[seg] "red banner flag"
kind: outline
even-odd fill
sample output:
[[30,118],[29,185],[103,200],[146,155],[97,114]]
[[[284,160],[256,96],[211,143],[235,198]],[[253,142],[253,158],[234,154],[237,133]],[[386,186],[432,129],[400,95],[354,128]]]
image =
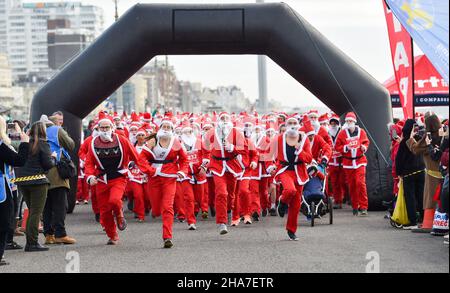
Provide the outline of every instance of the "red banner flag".
[[413,91],[414,91],[413,62],[412,40],[408,32],[404,28],[387,6],[384,0],[382,0],[384,8],[389,36],[392,58],[395,74],[395,76],[399,90],[400,101],[403,109],[404,118],[414,118]]

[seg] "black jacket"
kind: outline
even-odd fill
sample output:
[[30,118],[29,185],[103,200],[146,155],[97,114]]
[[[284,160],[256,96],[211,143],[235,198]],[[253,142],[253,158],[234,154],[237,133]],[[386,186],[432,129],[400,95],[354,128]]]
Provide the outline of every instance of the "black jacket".
[[[28,143],[22,143],[19,147],[19,152],[17,153],[9,148],[9,147],[2,143],[0,146],[0,168],[2,172],[5,172],[4,167],[5,163],[10,166],[15,167],[23,166],[27,160],[27,156],[29,149]],[[8,231],[10,227],[11,222],[11,213],[14,213],[14,207],[11,194],[11,190],[8,188],[6,188],[7,196],[6,202],[0,203],[0,232]]]
[[33,145],[33,141],[30,140],[30,150],[26,164],[22,167],[16,170],[16,185],[30,185],[45,184],[49,184],[49,182],[45,175],[42,179],[32,180],[26,180],[22,181],[21,178],[23,179],[38,175],[43,175],[47,174],[49,170],[55,166],[55,161],[51,154],[50,145],[44,140],[40,140],[38,143],[38,152],[34,156],[31,152],[31,145]]
[[409,149],[406,143],[409,138],[410,138],[411,132],[416,122],[412,119],[408,119],[405,123],[402,131],[403,135],[402,141],[400,143],[398,151],[395,159],[396,165],[396,172],[398,176],[403,176],[408,175],[415,172],[420,171],[425,169],[425,165],[423,160],[423,156],[417,156],[412,153]]

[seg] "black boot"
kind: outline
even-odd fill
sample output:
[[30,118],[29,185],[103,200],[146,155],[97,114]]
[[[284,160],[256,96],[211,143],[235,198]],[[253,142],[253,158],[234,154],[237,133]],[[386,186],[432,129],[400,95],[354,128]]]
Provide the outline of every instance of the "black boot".
[[211,217],[215,217],[216,215],[216,211],[214,207],[210,206]]
[[95,220],[98,224],[100,221],[100,214],[95,214]]
[[7,243],[5,249],[6,250],[19,250],[24,248],[15,242],[13,240],[11,243]]
[[26,252],[33,252],[48,251],[49,249],[50,248],[42,246],[38,243],[34,244],[29,244],[27,243],[24,250]]

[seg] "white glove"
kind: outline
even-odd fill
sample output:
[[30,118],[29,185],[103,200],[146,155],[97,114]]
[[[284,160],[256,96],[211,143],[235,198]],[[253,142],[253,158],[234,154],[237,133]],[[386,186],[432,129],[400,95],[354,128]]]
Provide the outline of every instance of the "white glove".
[[231,152],[230,153],[234,151],[234,146],[233,144],[229,144],[227,143],[224,148],[227,152]]
[[255,162],[251,162],[250,164],[250,168],[253,170],[255,170],[257,167],[257,163]]

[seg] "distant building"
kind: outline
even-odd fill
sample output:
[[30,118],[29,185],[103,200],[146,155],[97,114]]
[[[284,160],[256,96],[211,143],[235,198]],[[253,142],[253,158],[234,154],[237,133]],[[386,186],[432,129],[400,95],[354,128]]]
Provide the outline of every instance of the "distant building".
[[133,111],[140,112],[146,112],[147,86],[147,82],[141,75],[137,74],[132,77],[126,82],[114,93],[108,98],[108,102],[112,104],[113,111],[120,112],[126,111],[128,113]]
[[9,109],[13,108],[14,100],[12,88],[12,71],[7,58],[6,54],[0,52],[0,105],[5,109]]
[[[10,63],[13,70],[13,79],[25,76],[31,72],[37,72],[49,69],[48,48],[48,20],[63,19],[68,20],[72,29],[77,30],[87,30],[95,37],[99,36],[103,29],[103,10],[98,7],[90,5],[83,5],[79,2],[60,2],[56,3],[24,3],[20,5],[12,5],[6,10],[7,20],[7,51],[10,59]],[[76,30],[75,35],[81,32]]]

